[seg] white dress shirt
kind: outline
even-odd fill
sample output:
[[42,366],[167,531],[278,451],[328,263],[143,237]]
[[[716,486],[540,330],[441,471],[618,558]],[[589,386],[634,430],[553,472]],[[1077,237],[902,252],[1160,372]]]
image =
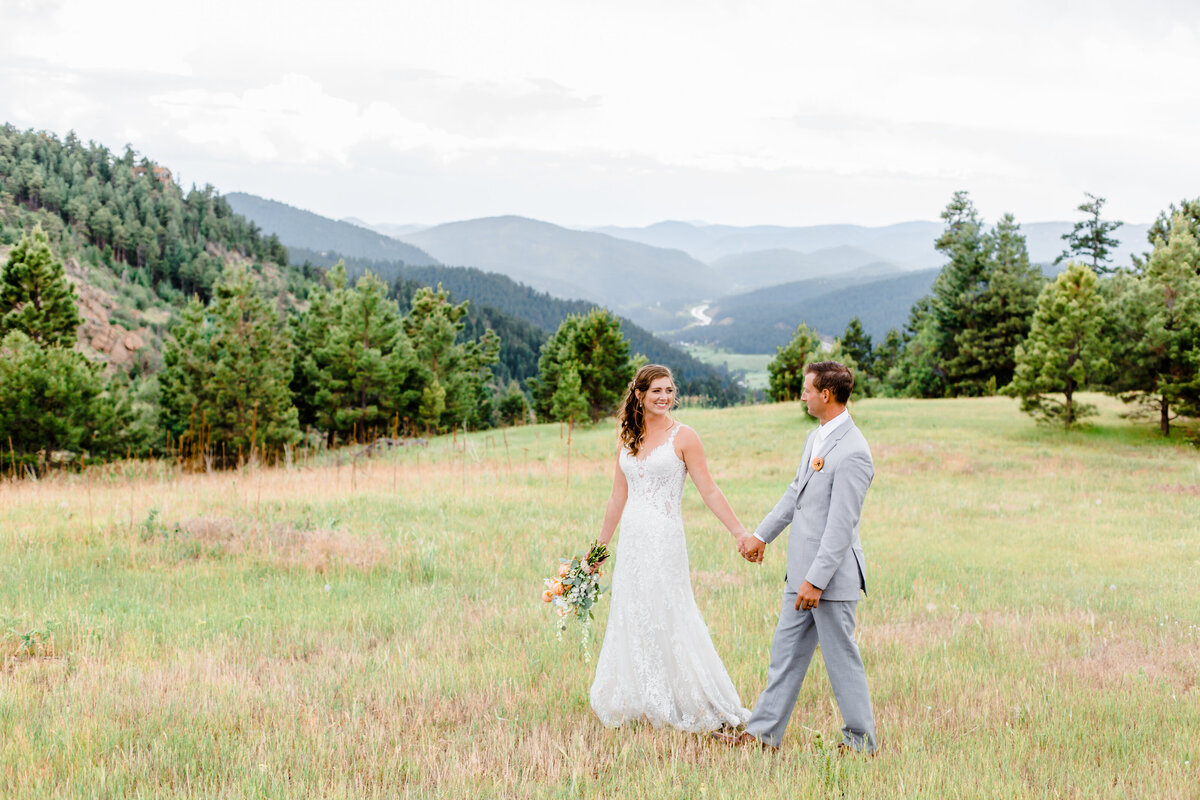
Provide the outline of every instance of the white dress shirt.
[[818,428],[812,454],[812,458],[818,456],[824,448],[825,444],[834,430],[850,420],[849,410],[843,410],[842,412]]

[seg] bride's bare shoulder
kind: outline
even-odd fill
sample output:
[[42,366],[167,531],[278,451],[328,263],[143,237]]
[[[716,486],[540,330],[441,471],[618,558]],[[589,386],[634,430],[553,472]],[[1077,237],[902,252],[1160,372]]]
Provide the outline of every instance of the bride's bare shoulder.
[[686,447],[690,444],[699,443],[701,439],[695,429],[688,425],[683,423],[678,423],[679,427],[675,437],[676,443],[681,447]]

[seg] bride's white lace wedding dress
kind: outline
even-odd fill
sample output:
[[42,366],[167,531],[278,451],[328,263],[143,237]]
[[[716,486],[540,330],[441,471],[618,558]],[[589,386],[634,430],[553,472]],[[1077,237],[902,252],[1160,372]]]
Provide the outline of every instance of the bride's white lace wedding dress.
[[610,613],[590,695],[592,708],[603,723],[610,727],[642,719],[657,727],[666,724],[685,731],[701,732],[744,723],[751,713],[741,705],[736,689],[716,652],[693,595],[680,505],[687,469],[675,453],[673,442],[681,424],[675,423],[666,442],[638,459],[623,449],[618,461],[628,483],[628,496],[621,520],[613,571]]

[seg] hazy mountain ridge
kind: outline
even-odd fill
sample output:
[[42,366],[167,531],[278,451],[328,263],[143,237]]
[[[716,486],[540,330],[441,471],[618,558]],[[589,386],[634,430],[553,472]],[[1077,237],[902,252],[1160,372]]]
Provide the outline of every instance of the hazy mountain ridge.
[[713,262],[713,266],[734,281],[735,289],[746,291],[769,286],[832,275],[856,273],[865,269],[871,270],[871,274],[882,275],[904,272],[903,268],[881,260],[873,253],[851,246],[845,245],[807,253],[784,248],[738,253],[720,257]]
[[804,323],[826,337],[839,337],[852,317],[858,317],[866,333],[878,339],[892,328],[902,328],[914,302],[928,294],[940,268],[906,273],[882,279],[865,276],[858,280],[850,276],[828,277],[775,286],[721,299],[706,311],[714,321],[710,325],[690,328],[680,333],[679,338],[695,342],[714,344],[736,352],[749,353],[771,353],[788,342],[800,323]]
[[725,293],[732,284],[711,267],[678,250],[655,247],[595,232],[581,231],[516,216],[502,216],[442,224],[405,236],[403,240],[424,249],[443,263],[465,265],[501,273],[537,289],[563,297],[581,297],[622,311],[646,305],[648,297],[665,305],[679,305]]
[[340,221],[374,231],[380,234],[394,238],[401,238],[406,235],[418,232],[432,226],[416,224],[370,223],[355,217],[346,217]]
[[[608,226],[595,229],[610,235],[658,246],[676,247],[707,263],[714,263],[722,257],[758,251],[785,249],[807,254],[838,247],[852,247],[873,253],[876,260],[893,263],[907,269],[925,269],[942,265],[945,259],[933,246],[945,228],[942,222],[913,221],[878,227],[851,225],[826,225],[801,227],[701,225],[683,222],[663,222],[641,228]],[[1031,261],[1035,263],[1053,262],[1066,245],[1060,236],[1072,230],[1074,223],[1066,221],[1021,223],[1021,231],[1026,236]],[[1121,243],[1113,257],[1117,264],[1129,264],[1130,254],[1139,254],[1150,249],[1146,239],[1149,224],[1127,223],[1114,233]]]
[[305,248],[316,251],[334,250],[345,255],[381,261],[397,261],[409,264],[435,264],[437,260],[413,245],[354,224],[330,219],[284,203],[240,192],[223,195],[235,212],[253,221],[264,231],[275,234],[285,245]]
[[[437,265],[410,265],[344,257],[329,251],[319,252],[298,248],[288,248],[294,265],[308,261],[318,266],[330,266],[341,258],[352,280],[368,270],[387,282],[399,280],[446,288],[456,301],[471,300],[472,317],[480,317],[501,333],[502,360],[513,363],[515,357],[506,358],[506,348],[514,347],[532,351],[532,370],[524,373],[512,368],[512,377],[523,379],[536,372],[536,350],[569,314],[586,314],[598,305],[594,302],[576,299],[560,299],[518,282],[507,276],[470,267],[452,267]],[[652,362],[670,366],[681,384],[714,380],[719,384],[728,380],[726,371],[703,363],[623,316],[620,327],[630,341],[631,351],[643,355]],[[513,325],[497,318],[499,314],[531,325],[541,332],[541,337],[530,337]],[[505,342],[503,328],[520,333],[522,341]]]
[[[437,261],[475,267],[472,288],[459,285],[457,296],[486,302],[549,331],[568,311],[595,304],[607,306],[636,323],[630,330],[636,348],[647,354],[650,343],[631,332],[648,326],[666,338],[681,338],[722,346],[740,352],[772,352],[804,321],[825,336],[837,336],[856,315],[870,335],[878,337],[906,322],[912,304],[927,293],[944,259],[932,246],[944,228],[941,222],[914,222],[872,228],[853,225],[747,227],[664,222],[646,228],[605,228],[601,232],[575,230],[512,215],[435,225],[404,237]],[[1072,228],[1072,222],[1033,223],[1024,226],[1032,262],[1048,264],[1062,251],[1061,235]],[[1117,263],[1147,249],[1145,225],[1123,225]],[[376,259],[374,269],[387,279],[403,276],[432,283],[438,270],[401,269],[393,259]],[[687,327],[685,309],[690,305],[711,300],[712,325]],[[520,301],[509,290],[504,302],[483,298],[494,293],[501,276],[527,294]],[[687,253],[714,256],[710,267]],[[555,308],[548,316],[532,310],[539,305]],[[300,257],[295,242],[280,237]],[[912,264],[924,262],[931,266],[913,270]]]

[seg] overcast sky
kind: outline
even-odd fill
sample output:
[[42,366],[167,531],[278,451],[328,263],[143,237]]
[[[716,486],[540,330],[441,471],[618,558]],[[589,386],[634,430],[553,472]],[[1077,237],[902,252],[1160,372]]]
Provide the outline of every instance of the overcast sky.
[[372,222],[427,223],[514,213],[568,225],[643,225],[668,218],[737,224],[888,223],[937,217],[955,189],[968,189],[987,220],[1011,210],[1023,222],[1073,218],[1086,190],[1108,197],[1110,217],[1147,222],[1169,203],[1200,195],[1200,2],[939,2],[876,0],[847,3],[674,0],[448,0],[344,2],[0,0],[0,121],[135,149],[192,182],[261,195],[337,218],[355,216]]

